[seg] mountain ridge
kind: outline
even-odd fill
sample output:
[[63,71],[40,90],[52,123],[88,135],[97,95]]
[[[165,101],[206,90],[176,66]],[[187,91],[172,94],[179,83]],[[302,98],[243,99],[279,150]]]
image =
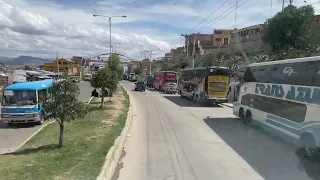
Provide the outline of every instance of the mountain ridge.
[[16,57],[18,58],[13,58],[2,56],[0,56],[0,62],[4,63],[4,64],[13,66],[22,65],[20,66],[27,65],[37,65],[35,66],[43,65],[43,63],[55,61],[52,59],[42,58],[30,56],[20,55],[22,56]]

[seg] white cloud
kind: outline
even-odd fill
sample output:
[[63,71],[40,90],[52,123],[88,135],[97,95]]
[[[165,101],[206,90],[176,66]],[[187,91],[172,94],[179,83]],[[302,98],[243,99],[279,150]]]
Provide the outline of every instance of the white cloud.
[[[1,56],[6,56],[33,55],[43,57],[54,57],[56,51],[62,56],[69,57],[75,55],[93,56],[103,53],[109,52],[109,30],[108,21],[99,17],[93,18],[92,11],[82,0],[78,2],[79,6],[67,7],[49,0],[38,1],[12,0],[0,0],[0,48]],[[199,22],[226,0],[215,0],[214,2],[207,0],[203,0],[197,4],[191,4],[199,1],[172,1],[172,3],[153,4],[149,1],[125,0],[114,1],[110,0],[104,1],[87,1],[100,13],[104,15],[127,15],[129,18],[116,18],[112,19],[112,40],[115,50],[134,59],[141,59],[140,51],[147,49],[157,50],[153,56],[163,56],[165,52],[169,52],[171,48],[184,44],[184,40],[179,33],[190,33],[195,32],[212,33],[212,29],[234,28],[234,12],[230,13],[217,22],[218,16],[235,3],[232,0],[216,12],[202,24],[194,28]],[[270,1],[260,0],[249,1],[238,9],[237,18],[237,27],[245,23],[243,26],[247,26],[264,22],[266,18],[270,18]],[[272,15],[280,11],[282,5],[279,0],[273,0]],[[317,13],[320,9],[320,4],[314,6]],[[304,5],[303,1],[294,4],[299,6]]]
[[[72,10],[67,13],[54,8],[48,8],[42,9],[42,5],[30,5],[24,2],[18,3],[19,1],[15,0],[10,4],[11,0],[8,2],[0,1],[0,29],[0,47],[3,55],[7,54],[12,54],[12,50],[16,50],[16,56],[32,51],[42,54],[54,54],[54,52],[58,52],[63,56],[83,55],[90,56],[110,52],[107,44],[109,41],[109,30],[107,27],[96,25],[97,22],[106,22],[94,17],[83,10]],[[133,58],[140,58],[140,52],[144,49],[161,49],[170,50],[171,46],[166,42],[150,37],[147,35],[135,32],[129,32],[113,27],[112,41],[116,44],[120,42],[121,46],[117,47],[117,51]],[[58,8],[60,6],[56,5],[46,7],[54,7]]]

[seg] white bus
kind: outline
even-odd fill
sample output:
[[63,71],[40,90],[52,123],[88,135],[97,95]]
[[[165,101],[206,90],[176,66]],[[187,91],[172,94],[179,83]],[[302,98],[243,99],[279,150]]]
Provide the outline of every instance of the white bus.
[[290,141],[292,141],[296,144],[300,145],[301,149],[305,151],[306,155],[310,156],[319,150],[320,144],[320,56],[315,57],[310,57],[277,61],[250,64],[246,69],[242,80],[239,94],[238,101],[234,103],[233,110],[233,114],[239,117],[246,123],[251,122],[260,125],[264,129]]

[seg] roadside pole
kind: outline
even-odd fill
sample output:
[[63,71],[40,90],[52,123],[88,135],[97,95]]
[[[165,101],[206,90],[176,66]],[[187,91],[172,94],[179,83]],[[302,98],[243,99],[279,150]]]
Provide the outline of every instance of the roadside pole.
[[59,67],[58,56],[58,52],[56,52],[56,63],[58,76],[58,78],[59,80],[60,76],[59,73],[60,75],[59,71]]

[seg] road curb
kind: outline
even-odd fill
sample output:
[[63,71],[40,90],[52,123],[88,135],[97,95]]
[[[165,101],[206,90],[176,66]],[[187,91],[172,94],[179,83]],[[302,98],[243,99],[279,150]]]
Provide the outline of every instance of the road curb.
[[19,149],[24,145],[36,135],[44,128],[48,125],[53,123],[54,122],[56,121],[54,120],[50,122],[49,122],[46,124],[45,124],[42,126],[35,132],[31,135],[22,143],[11,151],[6,152],[2,153],[0,153],[0,155],[1,155],[14,152],[18,150]]
[[132,108],[132,103],[130,95],[127,89],[126,90],[122,84],[120,84],[129,96],[130,106],[129,104],[129,109],[127,113],[127,117],[125,126],[121,133],[121,135],[117,137],[115,141],[113,146],[111,147],[106,156],[106,159],[104,164],[97,179],[98,180],[111,180],[120,159],[125,142],[126,138],[131,126],[132,122],[133,113]]
[[233,108],[233,104],[227,103],[223,103],[223,105],[229,107],[229,108]]

